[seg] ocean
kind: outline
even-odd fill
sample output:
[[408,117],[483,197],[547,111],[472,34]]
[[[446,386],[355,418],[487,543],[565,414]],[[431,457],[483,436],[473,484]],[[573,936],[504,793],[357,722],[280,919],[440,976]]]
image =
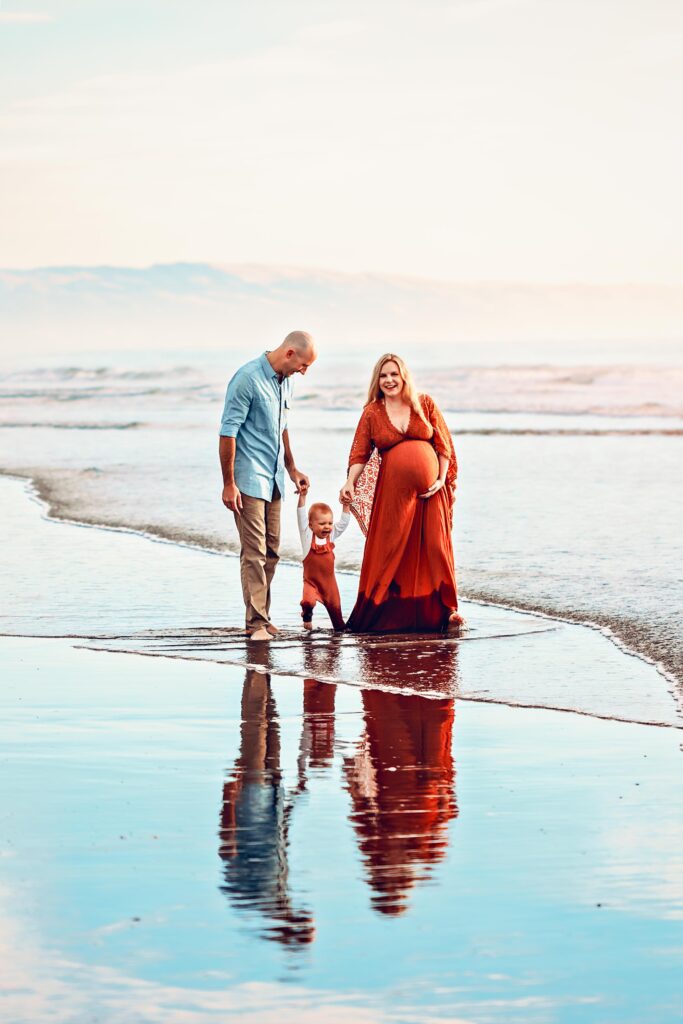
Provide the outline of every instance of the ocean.
[[[460,468],[454,526],[454,541],[460,593],[468,598],[530,610],[599,627],[629,651],[656,664],[672,683],[683,678],[683,545],[679,514],[683,503],[683,368],[654,366],[456,365],[456,356],[416,350],[411,361],[417,385],[438,400],[453,433]],[[226,383],[235,368],[255,353],[196,352],[165,362],[158,351],[77,364],[16,367],[0,375],[0,472],[31,479],[55,518],[125,528],[220,552],[238,550],[236,528],[221,503],[217,437]],[[311,477],[311,500],[325,500],[334,506],[375,354],[354,353],[343,357],[321,357],[305,378],[297,378],[289,432],[298,466]],[[337,545],[338,567],[358,572],[364,539],[354,523]],[[288,494],[283,511],[283,559],[300,559],[293,492]]]

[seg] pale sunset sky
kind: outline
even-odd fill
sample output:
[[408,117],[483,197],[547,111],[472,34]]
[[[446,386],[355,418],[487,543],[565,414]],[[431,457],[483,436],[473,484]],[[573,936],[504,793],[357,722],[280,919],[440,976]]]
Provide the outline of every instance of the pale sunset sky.
[[0,7],[0,266],[15,267],[201,261],[414,275],[445,280],[673,284],[683,281],[683,132],[683,4],[678,0],[260,0],[2,0]]

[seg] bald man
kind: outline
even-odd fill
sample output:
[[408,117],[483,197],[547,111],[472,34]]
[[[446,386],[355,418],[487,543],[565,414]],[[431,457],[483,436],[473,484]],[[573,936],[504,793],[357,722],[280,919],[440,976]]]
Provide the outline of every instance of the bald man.
[[279,557],[281,503],[284,490],[285,470],[293,482],[297,493],[307,493],[309,478],[297,469],[290,446],[287,423],[292,393],[291,376],[296,373],[304,374],[316,359],[317,353],[314,339],[306,332],[296,331],[287,335],[279,347],[265,353],[238,369],[228,384],[220,432],[219,452],[223,479],[222,503],[234,514],[241,545],[240,558],[241,579],[245,609],[245,629],[253,641],[268,641],[279,630],[270,620],[270,587]]

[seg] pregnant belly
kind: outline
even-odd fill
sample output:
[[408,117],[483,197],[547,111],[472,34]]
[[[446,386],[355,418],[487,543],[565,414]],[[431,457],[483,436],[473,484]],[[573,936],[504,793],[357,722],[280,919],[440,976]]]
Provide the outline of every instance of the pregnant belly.
[[383,454],[383,485],[395,490],[405,492],[406,496],[419,494],[427,490],[435,481],[438,475],[438,461],[435,450],[429,442],[420,440],[407,440],[398,444]]

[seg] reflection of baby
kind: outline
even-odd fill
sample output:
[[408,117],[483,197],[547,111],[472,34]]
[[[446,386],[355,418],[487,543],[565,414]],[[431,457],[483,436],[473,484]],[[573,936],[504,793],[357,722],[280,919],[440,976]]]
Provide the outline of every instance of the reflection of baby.
[[316,603],[321,602],[327,610],[335,630],[343,630],[345,625],[342,615],[340,597],[334,570],[334,541],[348,528],[350,504],[344,504],[342,513],[337,523],[334,523],[332,510],[328,505],[319,502],[311,505],[307,515],[305,494],[300,493],[297,510],[297,517],[303,552],[304,586],[301,604],[304,629],[311,629],[313,612]]

